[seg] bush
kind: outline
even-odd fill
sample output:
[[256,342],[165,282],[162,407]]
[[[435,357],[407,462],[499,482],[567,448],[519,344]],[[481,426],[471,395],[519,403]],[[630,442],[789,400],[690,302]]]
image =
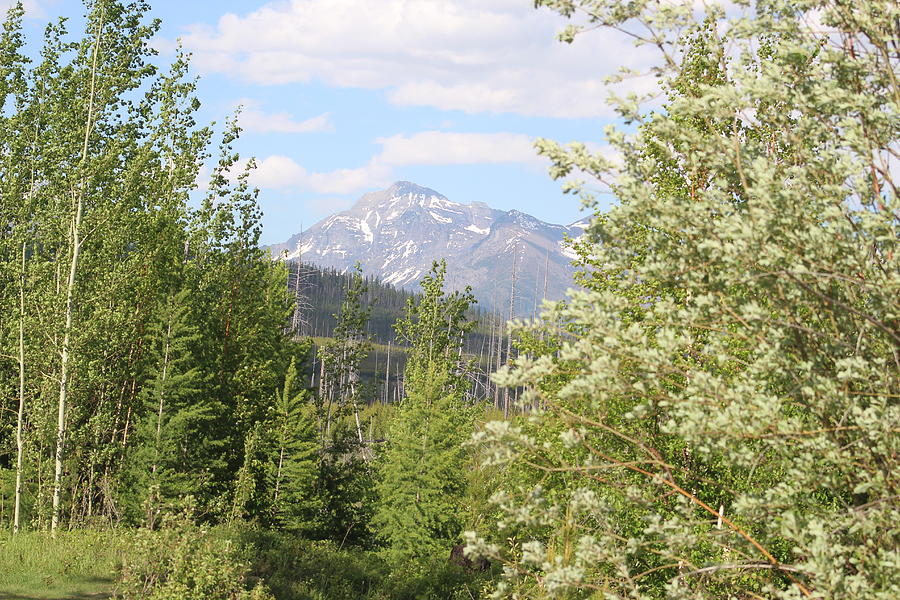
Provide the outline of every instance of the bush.
[[483,582],[479,577],[449,562],[449,555],[406,563],[402,569],[391,569],[387,562],[378,552],[353,546],[340,546],[332,542],[305,540],[289,533],[260,530],[245,530],[235,534],[245,552],[253,558],[252,575],[265,580],[278,600],[422,600],[427,599],[446,600],[479,598]]
[[291,533],[251,529],[246,529],[235,534],[245,552],[253,557],[252,575],[267,581],[278,600],[354,600],[360,598],[388,598],[381,591],[387,570],[384,562],[374,553],[354,547],[342,548],[332,542],[304,540]]
[[133,548],[125,558],[117,598],[128,600],[275,600],[262,581],[257,579],[253,588],[248,591],[248,585],[254,583],[250,575],[250,563],[238,549],[236,544],[220,531],[193,525],[185,517],[178,517],[167,521],[160,531],[141,530],[135,534]]

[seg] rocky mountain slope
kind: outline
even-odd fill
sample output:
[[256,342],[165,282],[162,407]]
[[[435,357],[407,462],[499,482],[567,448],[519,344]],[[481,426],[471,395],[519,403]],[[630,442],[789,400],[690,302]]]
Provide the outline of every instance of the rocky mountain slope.
[[283,243],[269,247],[274,257],[290,260],[300,259],[321,266],[343,270],[361,262],[364,272],[396,286],[415,289],[435,260],[446,259],[448,287],[459,290],[470,284],[481,307],[508,310],[514,267],[516,274],[516,315],[531,316],[536,301],[543,297],[559,299],[572,284],[571,252],[564,244],[565,235],[574,238],[583,233],[583,222],[567,226],[546,223],[519,211],[500,211],[479,202],[464,204],[451,201],[436,191],[408,182],[397,182],[386,190],[364,194],[351,209],[332,215]]

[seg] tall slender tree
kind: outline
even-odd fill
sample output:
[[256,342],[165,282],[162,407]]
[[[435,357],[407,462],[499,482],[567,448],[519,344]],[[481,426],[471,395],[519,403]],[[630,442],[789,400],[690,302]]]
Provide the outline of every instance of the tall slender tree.
[[378,485],[379,501],[375,522],[380,535],[387,544],[389,558],[397,564],[448,551],[457,540],[463,527],[461,499],[465,492],[467,451],[463,446],[473,427],[473,405],[465,403],[469,367],[461,355],[461,336],[475,325],[465,317],[474,300],[469,291],[446,294],[443,289],[446,264],[436,264],[422,282],[423,294],[418,304],[410,301],[405,318],[397,322],[398,337],[408,345],[403,397],[389,429],[389,440],[380,462],[381,476]]

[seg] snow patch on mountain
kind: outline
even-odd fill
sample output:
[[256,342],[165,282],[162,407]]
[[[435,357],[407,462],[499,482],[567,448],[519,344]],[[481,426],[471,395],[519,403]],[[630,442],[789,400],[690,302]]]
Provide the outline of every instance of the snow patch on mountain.
[[372,243],[374,239],[374,235],[372,231],[367,222],[367,220],[371,214],[371,212],[367,214],[365,219],[360,220],[359,225],[360,229],[365,237],[365,239],[368,243]]

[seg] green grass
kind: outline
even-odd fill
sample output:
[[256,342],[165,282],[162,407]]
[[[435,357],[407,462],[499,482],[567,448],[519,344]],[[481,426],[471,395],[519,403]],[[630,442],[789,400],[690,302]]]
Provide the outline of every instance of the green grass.
[[123,552],[127,545],[127,537],[120,532],[82,530],[71,532],[60,532],[55,540],[44,532],[24,532],[14,535],[9,532],[0,532],[0,600],[48,600],[70,599],[74,600],[110,598],[113,591]]
[[[249,571],[242,584],[251,587],[258,581],[264,582],[277,600],[469,600],[478,596],[486,574],[466,573],[448,561],[449,553],[394,570],[377,551],[345,546],[334,542],[306,540],[287,533],[261,530],[245,526],[219,526],[209,531],[208,541],[232,541],[236,550],[235,559],[244,563]],[[132,588],[119,580],[124,562],[142,572],[159,566],[158,553],[174,551],[174,546],[200,530],[150,532],[121,529],[110,531],[84,530],[60,533],[55,539],[43,532],[25,532],[18,535],[0,531],[0,600],[111,600],[118,585],[120,594]],[[218,554],[202,557],[200,567],[225,568],[227,557]]]

